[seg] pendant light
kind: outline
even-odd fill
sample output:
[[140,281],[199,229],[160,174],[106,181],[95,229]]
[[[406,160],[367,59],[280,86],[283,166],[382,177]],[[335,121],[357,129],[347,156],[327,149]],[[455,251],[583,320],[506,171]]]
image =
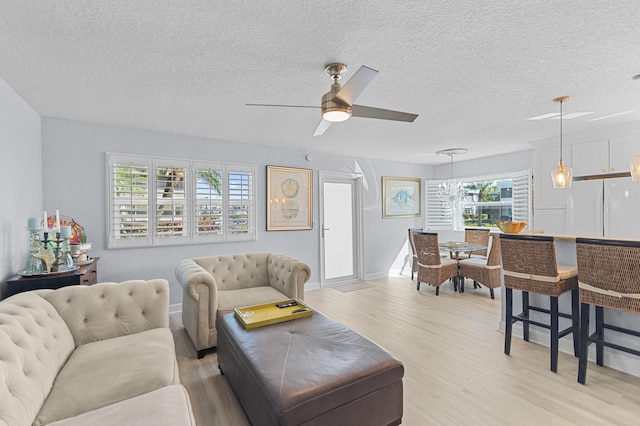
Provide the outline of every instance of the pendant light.
[[632,180],[635,182],[640,182],[640,155],[636,155],[638,156],[633,157],[630,162],[630,168]]
[[568,100],[570,96],[563,96],[553,99],[553,102],[560,103],[560,159],[559,164],[551,173],[553,185],[555,189],[564,188],[570,188],[572,181],[572,170],[570,166],[565,165],[562,156],[562,123],[563,117],[562,108],[562,104]]
[[446,155],[450,157],[450,179],[447,181],[439,184],[438,191],[439,198],[444,202],[448,203],[452,207],[463,200],[467,193],[466,189],[463,187],[462,183],[453,179],[453,156],[466,153],[468,150],[464,148],[453,148],[437,151],[436,154],[441,155]]

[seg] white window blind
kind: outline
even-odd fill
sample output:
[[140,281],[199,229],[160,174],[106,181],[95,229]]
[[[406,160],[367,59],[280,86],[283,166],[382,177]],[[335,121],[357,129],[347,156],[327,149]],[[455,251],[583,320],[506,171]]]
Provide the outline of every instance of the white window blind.
[[188,202],[186,193],[188,180],[187,172],[188,162],[179,160],[154,159],[155,181],[155,236],[154,243],[158,245],[180,244],[188,242],[189,221],[187,216]]
[[107,153],[107,163],[109,187],[108,200],[109,207],[108,248],[180,244],[225,241],[256,240],[254,187],[255,183],[255,166],[216,163]]
[[195,214],[195,220],[196,226],[194,238],[198,241],[223,241],[225,228],[224,224],[223,203],[223,185],[226,185],[226,179],[224,179],[224,165],[220,164],[214,164],[196,163],[194,172],[195,186],[195,201],[196,205]]
[[442,230],[453,229],[454,225],[453,219],[454,209],[447,203],[442,202],[438,195],[439,187],[438,185],[444,181],[439,180],[437,181],[426,181],[425,189],[426,217],[425,229],[432,230]]
[[227,237],[231,240],[242,239],[246,239],[246,236],[255,234],[255,221],[250,219],[255,216],[254,175],[250,169],[236,166],[230,167],[227,173],[228,181],[228,199],[227,212],[228,216],[226,221],[228,229]]
[[143,159],[115,156],[110,156],[108,161],[109,181],[109,241],[114,246],[121,247],[146,245],[149,237],[149,171],[151,167],[150,161]]
[[513,221],[523,221],[527,222],[527,229],[530,225],[531,211],[531,174],[530,170],[524,170],[514,174],[513,179]]

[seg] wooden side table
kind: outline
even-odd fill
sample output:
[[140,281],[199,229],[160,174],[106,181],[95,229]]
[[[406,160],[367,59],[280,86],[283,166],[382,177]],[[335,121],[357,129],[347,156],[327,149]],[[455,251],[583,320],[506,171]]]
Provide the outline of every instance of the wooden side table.
[[77,270],[67,273],[43,275],[28,277],[17,275],[7,281],[7,288],[6,297],[8,297],[21,292],[39,289],[57,289],[65,286],[76,285],[89,285],[97,283],[97,265],[100,258],[96,257],[89,263],[81,265]]

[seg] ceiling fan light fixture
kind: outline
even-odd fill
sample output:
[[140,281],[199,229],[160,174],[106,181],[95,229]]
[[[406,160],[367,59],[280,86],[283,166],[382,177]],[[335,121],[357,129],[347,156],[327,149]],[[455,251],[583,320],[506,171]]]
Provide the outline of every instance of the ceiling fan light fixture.
[[326,121],[333,122],[341,122],[345,121],[351,117],[351,110],[347,107],[343,107],[339,108],[333,108],[327,109],[323,111],[323,117]]
[[331,91],[325,94],[322,99],[321,106],[322,116],[324,120],[331,122],[343,122],[350,118],[351,114],[352,114],[351,107],[335,101],[333,100],[335,95],[340,88],[339,83],[334,83],[334,86]]

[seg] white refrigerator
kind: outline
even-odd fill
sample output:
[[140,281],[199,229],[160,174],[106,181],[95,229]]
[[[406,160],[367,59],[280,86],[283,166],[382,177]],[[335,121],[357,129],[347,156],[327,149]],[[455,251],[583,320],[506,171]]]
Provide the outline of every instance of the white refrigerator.
[[573,182],[572,187],[567,189],[567,234],[575,236],[640,239],[640,183],[633,182],[630,177],[620,178],[589,180]]

